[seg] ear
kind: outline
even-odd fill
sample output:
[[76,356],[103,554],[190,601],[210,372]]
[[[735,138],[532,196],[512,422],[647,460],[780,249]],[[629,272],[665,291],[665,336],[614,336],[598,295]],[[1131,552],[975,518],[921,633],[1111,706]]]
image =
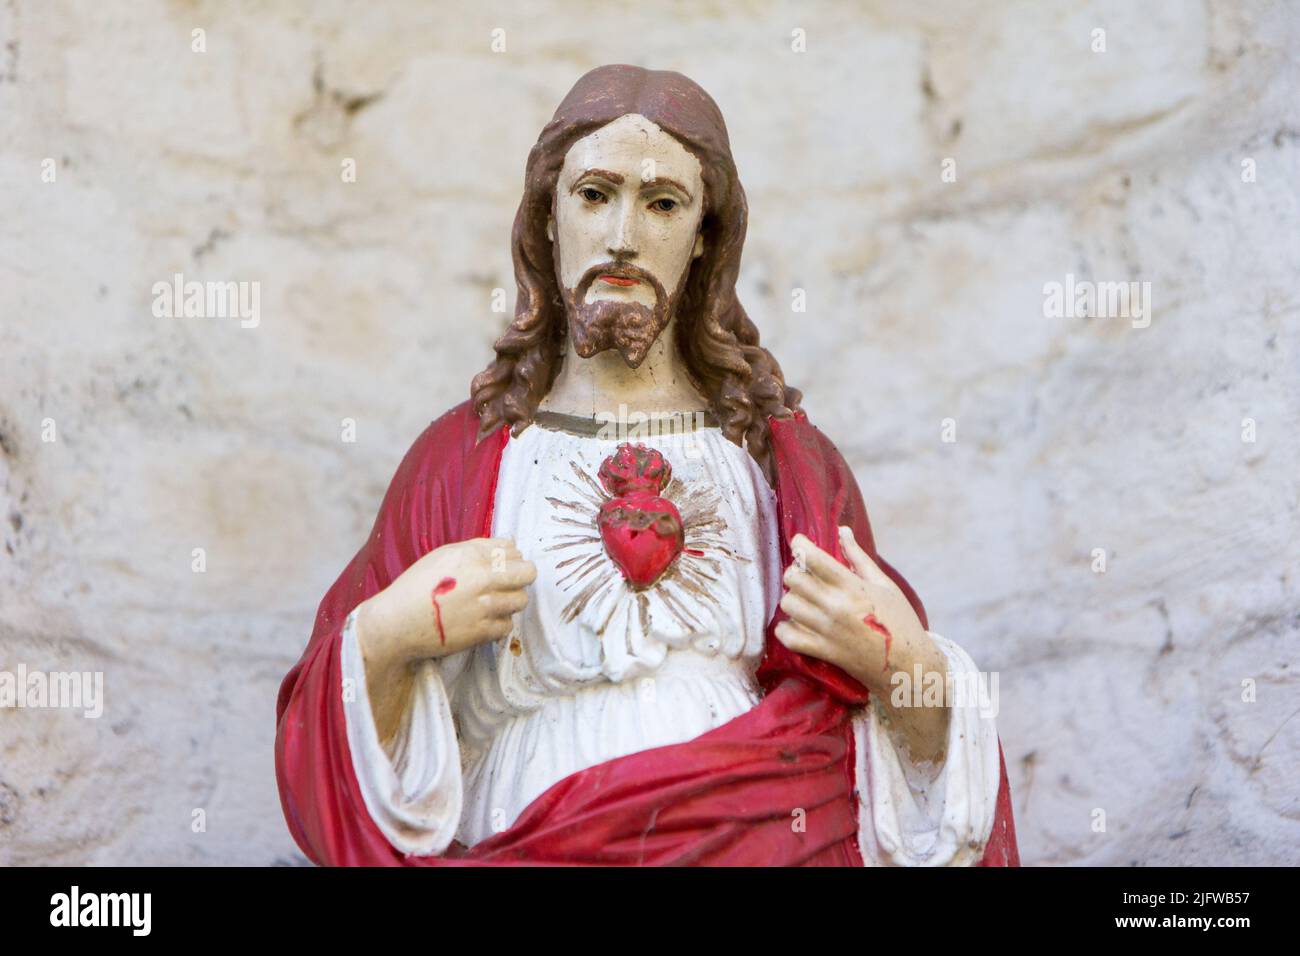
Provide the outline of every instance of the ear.
[[697,233],[692,254],[692,258],[697,259],[701,257],[704,249],[704,245],[702,233]]
[[547,218],[548,220],[546,230],[547,239],[553,243],[555,240],[555,225],[553,216]]

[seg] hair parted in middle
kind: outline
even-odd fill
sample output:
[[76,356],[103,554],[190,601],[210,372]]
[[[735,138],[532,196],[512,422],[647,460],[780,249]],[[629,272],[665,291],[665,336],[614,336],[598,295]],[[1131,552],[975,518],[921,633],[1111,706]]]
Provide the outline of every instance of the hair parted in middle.
[[569,149],[577,141],[625,115],[641,114],[675,138],[700,161],[704,184],[703,255],[693,262],[673,321],[677,323],[676,343],[687,370],[710,403],[726,438],[746,448],[770,476],[771,471],[768,417],[786,418],[799,410],[801,392],[786,385],[776,359],[760,345],[758,331],[739,302],[735,290],[747,224],[747,204],[731,152],[724,118],[709,94],[680,73],[613,64],[590,71],[577,81],[529,153],[524,190],[512,230],[512,255],[518,292],[514,321],[495,344],[496,358],[471,383],[471,399],[484,434],[505,423],[516,433],[531,422],[539,404],[550,389],[564,359],[567,318],[546,226],[553,213],[558,177]]

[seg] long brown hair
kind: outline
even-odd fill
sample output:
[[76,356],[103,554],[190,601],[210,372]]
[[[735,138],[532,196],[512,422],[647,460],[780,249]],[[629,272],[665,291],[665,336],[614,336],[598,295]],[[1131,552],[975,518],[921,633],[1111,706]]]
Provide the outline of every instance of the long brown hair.
[[735,287],[747,225],[747,204],[731,152],[725,122],[714,100],[698,85],[679,73],[615,64],[594,69],[577,81],[529,153],[524,192],[513,225],[512,250],[518,293],[514,321],[495,345],[496,359],[471,382],[471,397],[483,434],[506,422],[517,432],[528,424],[554,381],[565,354],[566,315],[546,232],[559,173],[571,144],[624,115],[637,113],[656,123],[699,159],[704,180],[703,255],[693,263],[675,317],[678,348],[686,367],[708,399],[726,438],[745,446],[770,475],[768,416],[787,417],[799,409],[801,392],[786,385],[776,359],[760,344],[758,331],[737,299]]

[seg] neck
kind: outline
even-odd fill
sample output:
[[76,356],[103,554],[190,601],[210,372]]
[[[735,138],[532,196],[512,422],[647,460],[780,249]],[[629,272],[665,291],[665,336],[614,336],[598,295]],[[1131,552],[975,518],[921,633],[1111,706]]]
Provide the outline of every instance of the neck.
[[680,357],[675,341],[676,323],[671,321],[652,345],[645,359],[637,369],[630,368],[616,350],[610,349],[585,359],[575,353],[570,336],[562,366],[550,391],[539,404],[539,410],[590,418],[603,414],[617,414],[620,406],[652,416],[709,409],[709,403],[695,386]]

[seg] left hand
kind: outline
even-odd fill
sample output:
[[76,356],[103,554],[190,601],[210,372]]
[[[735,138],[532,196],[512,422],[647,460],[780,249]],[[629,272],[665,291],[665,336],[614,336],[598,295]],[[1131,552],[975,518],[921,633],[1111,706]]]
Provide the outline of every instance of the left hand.
[[784,573],[787,590],[779,605],[790,617],[776,626],[775,634],[789,649],[832,663],[861,682],[896,720],[915,756],[933,760],[943,753],[948,717],[947,707],[892,707],[890,696],[894,675],[901,672],[913,679],[915,666],[920,663],[922,672],[947,673],[946,657],[930,637],[904,593],[855,541],[850,528],[840,527],[840,547],[853,566],[852,571],[800,533],[790,541],[796,559]]

